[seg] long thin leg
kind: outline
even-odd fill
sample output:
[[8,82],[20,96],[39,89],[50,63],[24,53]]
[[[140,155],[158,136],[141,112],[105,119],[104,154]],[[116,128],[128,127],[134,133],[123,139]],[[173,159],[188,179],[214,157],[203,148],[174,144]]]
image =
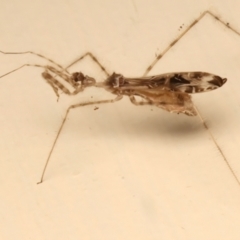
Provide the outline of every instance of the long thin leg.
[[[37,56],[50,62],[59,68],[63,71],[67,71],[65,72],[70,73],[67,70],[67,69],[75,64],[86,57],[87,56],[91,57],[94,62],[104,71],[107,76],[111,75],[107,72],[107,71],[97,59],[92,53],[88,52],[84,54],[78,58],[70,64],[65,68],[59,64],[57,63],[53,60],[45,56],[38,53],[32,51],[18,52],[5,52],[0,50],[0,53],[7,55],[11,55],[30,54]],[[17,69],[12,71],[13,72],[23,67],[24,66],[22,66]],[[8,74],[11,73],[10,71]]]
[[218,150],[222,156],[222,159],[223,157],[225,163],[230,171],[233,175],[238,184],[239,186],[240,184],[240,179],[239,181],[238,177],[234,171],[232,167],[228,161],[224,153],[220,147],[211,131],[204,120],[202,116],[196,106],[195,109],[204,127],[208,132],[211,138],[215,144]]
[[19,70],[24,67],[30,67],[28,66],[33,67],[37,67],[41,68],[46,69],[46,67],[41,65],[33,64],[23,64],[23,65],[15,69],[11,70],[11,71],[4,74],[0,76],[0,78],[2,78],[10,74]]
[[59,71],[55,68],[51,66],[45,65],[47,66],[36,64],[23,64],[23,65],[4,74],[0,76],[0,78],[2,78],[6,76],[23,68],[24,67],[36,67],[44,69],[46,72],[47,70],[55,74],[63,79],[74,87],[74,85],[73,81],[70,80],[71,75],[72,74],[68,73],[67,74],[62,71]]
[[80,57],[78,58],[70,64],[64,69],[66,69],[70,68],[72,66],[83,59],[87,56],[89,56],[102,70],[106,75],[108,78],[110,75],[107,71],[103,66],[92,53],[88,52],[86,53]]
[[92,102],[84,103],[75,104],[70,106],[67,110],[64,118],[58,132],[51,149],[50,151],[44,167],[41,177],[40,181],[36,184],[39,184],[43,182],[43,180],[48,164],[52,154],[53,150],[54,149],[61,132],[66,121],[68,115],[71,109],[80,107],[90,105],[97,104],[112,103],[121,100],[123,96],[121,95],[120,95],[115,98],[110,100],[104,100]]
[[[50,62],[57,66],[60,70],[54,67],[48,65],[44,66],[45,65],[31,64],[25,64],[17,68],[10,71],[10,72],[6,73],[0,77],[1,78],[14,72],[19,70],[24,67],[28,66],[35,67],[39,67],[45,69],[45,71],[42,75],[45,80],[49,83],[52,88],[59,99],[58,88],[62,90],[65,94],[71,95],[75,95],[83,90],[83,89],[78,86],[77,85],[77,90],[76,87],[76,81],[75,83],[72,77],[73,75],[68,72],[67,69],[83,59],[88,56],[102,69],[107,76],[109,76],[109,74],[106,70],[92,53],[88,52],[83,55],[69,65],[65,68],[58,64],[54,61],[49,58],[37,53],[31,51],[21,52],[6,52],[0,51],[0,53],[5,54],[32,54],[44,59],[45,59]],[[47,69],[48,70],[61,78],[71,85],[71,86],[75,88],[75,91],[72,93],[62,84],[54,77],[47,73]],[[94,79],[89,77],[85,76],[85,78],[91,79],[95,81]]]
[[5,52],[0,50],[0,53],[8,55],[12,55],[23,54],[31,54],[37,56],[50,62],[58,67],[63,70],[65,71],[67,70],[62,67],[62,66],[51,59],[38,53],[32,51],[18,52]]
[[[24,67],[37,67],[45,69],[45,70],[42,74],[42,76],[53,89],[58,98],[59,98],[58,90],[61,89],[65,94],[70,95],[75,95],[80,92],[83,91],[86,86],[82,85],[78,85],[73,81],[72,76],[72,75],[64,73],[63,71],[59,71],[55,68],[51,66],[46,66],[35,64],[25,64],[9,72],[4,74],[5,75],[0,76],[0,78],[2,78],[14,72],[23,68]],[[71,92],[61,83],[54,77],[50,74],[47,72],[49,71],[53,73],[61,78],[71,85],[71,86],[76,89],[72,92]],[[95,79],[88,77],[83,75],[85,80],[86,79],[91,80],[92,83],[96,82]]]
[[[106,70],[100,63],[96,58],[97,57],[94,57],[92,53],[88,52],[82,55],[82,56],[75,60],[65,68],[51,59],[38,53],[32,51],[18,52],[5,52],[0,50],[0,53],[7,55],[14,55],[27,54],[31,54],[37,56],[50,62],[56,66],[61,69],[61,71],[69,73],[67,70],[67,69],[75,64],[86,57],[86,56],[90,56],[95,63],[105,72],[108,77],[109,75],[109,74]],[[25,64],[21,66],[1,76],[0,77],[0,78],[5,76],[22,68],[25,66],[37,66],[45,68],[43,67],[45,66],[30,64]]]
[[[67,69],[83,59],[88,56],[102,69],[107,76],[111,76],[110,75],[93,54],[89,52],[86,53],[74,61],[65,68],[60,65],[54,61],[42,55],[31,51],[21,52],[6,52],[0,51],[0,53],[5,54],[30,54],[35,55],[41,58],[45,59],[55,65],[57,67],[29,64],[25,64],[1,76],[0,77],[1,78],[16,71],[17,71],[26,66],[40,67],[46,70],[42,74],[43,77],[50,85],[53,89],[58,98],[59,97],[58,90],[60,89],[66,94],[70,95],[74,95],[84,90],[85,87],[94,86],[96,82],[95,79],[91,78],[85,75],[83,79],[88,81],[85,85],[81,81],[80,86],[75,84],[77,83],[71,78],[75,75],[71,75],[67,70]],[[65,116],[57,134],[45,164],[40,181],[38,184],[43,182],[43,180],[48,164],[54,148],[59,137],[68,115],[71,109],[83,106],[95,104],[110,103],[121,100],[122,96],[118,96],[114,99],[110,100],[97,101],[93,102],[76,104],[69,107],[66,112]],[[57,76],[58,76],[70,84],[76,90],[71,93],[67,88],[48,72],[49,71]]]
[[74,86],[71,80],[71,75],[69,75],[69,76],[64,73],[59,71],[53,67],[34,64],[25,64],[9,72],[4,74],[5,75],[0,76],[0,78],[2,78],[25,67],[37,67],[42,68],[46,71],[42,74],[43,77],[47,82],[53,89],[58,98],[59,98],[58,89],[60,89],[65,93],[70,95],[71,94],[69,90],[62,84],[56,79],[52,77],[50,77],[51,75],[47,73],[47,70],[51,72],[52,72],[60,77],[70,84],[73,88]]

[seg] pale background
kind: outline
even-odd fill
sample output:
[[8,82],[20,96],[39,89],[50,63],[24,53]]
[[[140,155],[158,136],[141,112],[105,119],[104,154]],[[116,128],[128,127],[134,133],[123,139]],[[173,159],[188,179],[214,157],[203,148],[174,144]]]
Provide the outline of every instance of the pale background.
[[[112,98],[110,94],[101,90],[90,90],[73,98],[62,94],[58,103],[52,90],[41,77],[41,69],[26,68],[0,79],[0,240],[28,239],[41,240],[59,239],[110,240],[114,239],[169,240],[236,240],[240,239],[240,186],[238,181],[240,174],[240,36],[206,13],[197,24],[188,31],[158,62],[149,74],[158,74],[174,71],[208,71],[228,78],[226,85],[216,91],[194,95],[193,99],[210,130],[205,129],[200,118],[171,114],[150,106],[138,107],[131,104],[127,98],[115,104],[100,105],[96,112],[93,106],[72,110],[55,147],[43,184],[37,186],[42,169],[68,106],[76,102]],[[110,73],[114,71],[130,76],[141,76],[157,55],[161,53],[197,19],[207,10],[239,32],[240,28],[240,1],[152,0],[90,1],[68,0],[56,1],[2,0],[0,4],[0,32],[1,36],[0,51],[35,51],[49,57],[66,66],[87,51],[92,52]],[[0,55],[0,76],[24,63],[47,63],[31,55]],[[70,70],[81,71],[102,81],[105,75],[88,57]],[[223,155],[234,172],[235,177],[225,161]]]

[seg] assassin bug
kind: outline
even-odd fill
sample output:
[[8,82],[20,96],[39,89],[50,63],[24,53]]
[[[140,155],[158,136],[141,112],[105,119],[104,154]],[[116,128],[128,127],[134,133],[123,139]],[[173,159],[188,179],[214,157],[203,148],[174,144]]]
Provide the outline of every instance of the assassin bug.
[[[40,183],[42,183],[47,166],[56,143],[69,113],[71,109],[83,106],[96,104],[111,103],[121,100],[124,96],[128,96],[131,102],[136,105],[153,105],[172,113],[182,113],[191,116],[196,116],[197,112],[192,101],[190,94],[210,91],[221,87],[227,80],[226,78],[222,78],[214,74],[203,72],[177,72],[167,73],[159,75],[147,77],[129,78],[125,77],[121,74],[114,73],[110,76],[104,67],[103,67],[92,53],[86,53],[71,64],[66,69],[52,60],[44,56],[34,52],[24,52],[12,53],[0,51],[2,54],[32,54],[45,59],[52,63],[55,66],[46,65],[46,66],[34,64],[25,64],[1,76],[0,78],[16,71],[26,66],[40,67],[44,69],[42,76],[53,89],[58,98],[59,96],[59,90],[68,95],[75,95],[85,90],[85,88],[92,87],[102,88],[116,96],[114,99],[89,102],[75,104],[70,106],[67,110],[44,167],[41,178]],[[98,82],[93,78],[85,75],[81,72],[69,73],[68,68],[87,56],[90,56],[97,65],[104,71],[107,76],[106,81]],[[71,92],[65,85],[66,82],[68,84],[75,90]],[[136,97],[142,97],[141,101],[137,101]]]

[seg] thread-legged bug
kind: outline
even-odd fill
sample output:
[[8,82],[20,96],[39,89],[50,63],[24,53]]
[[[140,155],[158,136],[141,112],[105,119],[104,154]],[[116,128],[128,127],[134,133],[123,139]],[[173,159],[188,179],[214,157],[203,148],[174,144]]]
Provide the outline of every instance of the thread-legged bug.
[[[196,116],[197,112],[192,101],[190,94],[210,91],[221,87],[227,80],[211,73],[201,72],[173,72],[149,77],[129,78],[125,77],[121,74],[114,73],[110,76],[105,69],[91,53],[86,53],[71,64],[70,66],[83,59],[84,57],[89,56],[95,61],[106,74],[107,76],[106,81],[98,82],[93,78],[85,75],[81,72],[70,73],[67,69],[58,64],[52,60],[44,56],[34,52],[11,53],[1,52],[5,54],[24,54],[29,53],[45,59],[51,62],[54,66],[47,65],[45,66],[41,65],[25,64],[0,77],[3,77],[20,69],[26,66],[40,67],[44,69],[42,76],[53,89],[58,98],[59,96],[59,90],[68,95],[75,95],[85,90],[85,88],[92,87],[102,88],[116,96],[114,99],[82,103],[71,105],[67,110],[64,118],[48,157],[39,183],[42,183],[46,169],[57,140],[60,134],[69,113],[71,109],[94,104],[112,103],[121,100],[123,96],[127,96],[134,105],[153,105],[172,113],[182,113],[191,116]],[[69,83],[74,90],[70,91],[63,83]],[[142,101],[138,101],[136,97],[141,97]],[[57,78],[57,77],[63,81],[61,83]]]

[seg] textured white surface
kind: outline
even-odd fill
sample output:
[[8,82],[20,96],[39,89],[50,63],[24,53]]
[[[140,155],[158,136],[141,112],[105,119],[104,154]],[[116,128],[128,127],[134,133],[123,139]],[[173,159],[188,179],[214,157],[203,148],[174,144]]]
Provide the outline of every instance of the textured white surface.
[[[74,102],[102,99],[112,98],[109,93],[93,89],[73,98],[61,95],[59,103],[51,88],[41,79],[41,69],[26,68],[0,79],[0,239],[9,240],[24,239],[87,239],[91,240],[134,239],[214,240],[240,239],[240,187],[199,117],[193,118],[171,114],[152,107],[135,107],[126,99],[117,103],[99,106],[99,110],[94,112],[94,106],[73,110],[70,114],[52,156],[43,185],[37,185],[43,166],[67,107]],[[110,72],[116,71],[128,76],[141,76],[154,59],[196,19],[207,9],[240,32],[239,1],[199,1],[191,0],[173,1],[108,1],[10,1],[2,0],[0,11],[1,51],[36,51],[53,59],[65,66],[87,51],[91,51]],[[216,141],[236,175],[240,180],[240,67],[240,36],[207,13],[191,30],[160,59],[149,74],[158,74],[171,71],[209,71],[228,78],[227,84],[217,91],[192,96]],[[0,76],[24,63],[46,63],[33,56],[25,55],[0,55]],[[104,75],[90,59],[86,59],[73,68],[102,80]]]

